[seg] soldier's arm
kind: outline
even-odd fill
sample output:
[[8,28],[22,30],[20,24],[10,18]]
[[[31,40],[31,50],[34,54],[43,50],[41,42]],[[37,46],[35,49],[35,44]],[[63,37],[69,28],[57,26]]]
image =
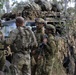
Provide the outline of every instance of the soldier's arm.
[[8,37],[5,41],[6,44],[11,45],[14,41],[16,38],[17,33],[16,33],[12,31],[11,31],[9,35],[9,39]]
[[38,46],[38,44],[35,36],[33,31],[30,29],[29,29],[31,37],[31,44],[37,46]]
[[48,43],[50,47],[50,49],[53,55],[54,54],[55,54],[56,49],[56,45],[55,40],[50,39]]

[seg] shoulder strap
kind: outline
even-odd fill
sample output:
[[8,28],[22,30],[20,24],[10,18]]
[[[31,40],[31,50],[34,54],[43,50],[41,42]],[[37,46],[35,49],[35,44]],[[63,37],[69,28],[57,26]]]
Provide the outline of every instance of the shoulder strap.
[[18,34],[20,34],[21,40],[23,36],[21,31],[20,27],[17,28],[19,32]]

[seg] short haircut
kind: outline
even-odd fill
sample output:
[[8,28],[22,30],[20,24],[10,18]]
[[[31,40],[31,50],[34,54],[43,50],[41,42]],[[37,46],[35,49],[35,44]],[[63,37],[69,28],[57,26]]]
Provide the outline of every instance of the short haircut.
[[16,19],[16,23],[23,24],[24,22],[24,18],[22,17],[17,17]]

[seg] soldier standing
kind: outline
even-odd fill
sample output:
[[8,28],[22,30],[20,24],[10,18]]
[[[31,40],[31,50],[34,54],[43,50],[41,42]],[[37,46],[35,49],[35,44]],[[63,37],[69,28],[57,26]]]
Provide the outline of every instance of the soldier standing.
[[[5,58],[4,45],[0,42],[0,70],[1,75],[3,75],[3,73],[1,71],[3,71],[3,69],[5,62],[6,58]],[[1,21],[0,23],[0,41],[4,41],[2,40],[4,40],[3,33],[1,31]]]
[[51,67],[52,63],[51,63],[53,58],[55,55],[56,47],[54,35],[55,33],[55,27],[52,25],[47,25],[46,28],[46,34],[48,35],[46,47],[47,48],[45,53],[46,59],[46,75],[51,75]]
[[[50,46],[52,46],[52,50],[54,55],[55,49],[54,47],[55,46],[55,31],[56,31],[55,27],[53,25],[48,25],[46,26],[46,33],[48,35],[48,42],[50,44]],[[54,46],[53,45],[54,45]],[[53,50],[54,49],[54,50]]]
[[36,41],[35,37],[32,31],[24,26],[24,19],[21,17],[17,17],[16,20],[16,24],[17,28],[15,30],[11,31],[9,36],[8,40],[4,41],[7,42],[5,43],[11,46],[11,49],[13,53],[12,64],[10,67],[11,69],[12,75],[31,75],[31,68],[30,57],[30,53],[29,49],[31,49],[29,47],[37,44]]
[[[36,19],[35,20],[35,21],[37,28],[35,32],[35,34],[38,44],[38,48],[41,43],[42,43],[43,37],[45,34],[45,27],[44,29],[45,22],[42,18],[38,18]],[[38,54],[41,53],[37,50],[39,49],[37,49],[35,54],[31,56],[35,57],[34,58],[36,62],[36,64],[32,66],[33,70],[32,68],[32,73],[35,73],[33,74],[32,75],[36,74],[34,75],[42,75],[42,71],[40,70],[42,70],[43,62],[43,58],[40,58],[42,57]],[[33,52],[35,52],[34,50]]]

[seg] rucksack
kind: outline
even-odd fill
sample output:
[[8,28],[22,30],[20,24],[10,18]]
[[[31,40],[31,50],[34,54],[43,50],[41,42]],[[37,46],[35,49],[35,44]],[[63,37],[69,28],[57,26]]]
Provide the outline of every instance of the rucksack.
[[30,30],[28,28],[24,27],[23,28],[23,29],[18,28],[19,33],[17,34],[16,38],[13,43],[10,47],[11,47],[11,51],[14,52],[24,52],[26,49],[27,51],[27,49],[29,46],[31,41],[30,34]]

